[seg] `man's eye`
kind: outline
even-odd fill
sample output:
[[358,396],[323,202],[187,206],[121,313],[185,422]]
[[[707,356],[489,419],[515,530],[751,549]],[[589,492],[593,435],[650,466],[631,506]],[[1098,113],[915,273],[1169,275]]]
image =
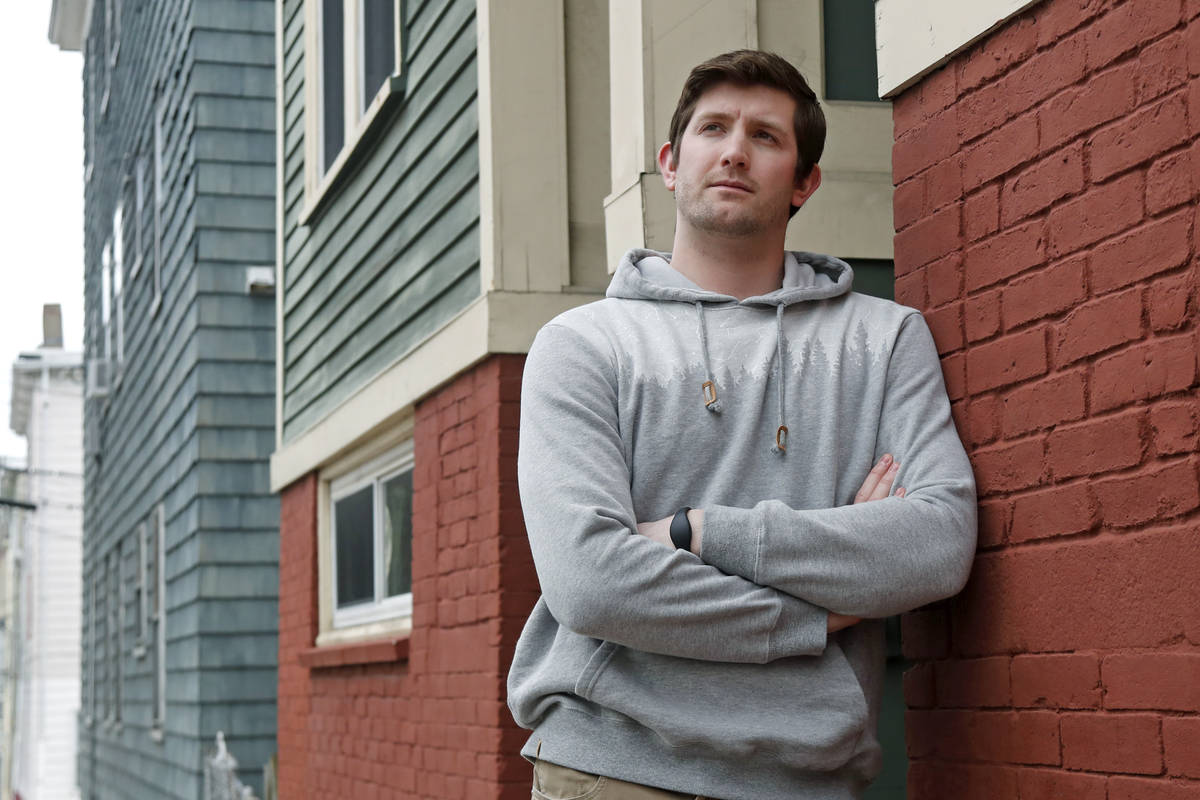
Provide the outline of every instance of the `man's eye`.
[[712,130],[719,130],[719,125],[715,123],[706,123],[701,128],[701,132],[706,132]]
[[757,136],[768,141],[773,142],[777,141],[775,136],[769,132],[763,131],[759,131]]

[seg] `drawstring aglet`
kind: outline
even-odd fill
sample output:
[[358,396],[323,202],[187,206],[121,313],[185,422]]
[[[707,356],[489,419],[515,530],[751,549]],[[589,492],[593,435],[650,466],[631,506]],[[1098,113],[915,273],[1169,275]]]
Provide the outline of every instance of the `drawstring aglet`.
[[774,445],[771,450],[776,453],[786,453],[788,430],[787,425],[780,425],[777,430]]
[[702,385],[702,389],[705,401],[705,408],[711,412],[717,413],[721,412],[723,407],[717,395],[715,385],[712,380],[707,380]]

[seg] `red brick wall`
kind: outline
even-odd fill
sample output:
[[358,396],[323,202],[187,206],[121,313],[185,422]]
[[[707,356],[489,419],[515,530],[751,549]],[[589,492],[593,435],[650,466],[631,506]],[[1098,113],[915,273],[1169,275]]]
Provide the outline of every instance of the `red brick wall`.
[[972,456],[981,496],[980,550],[970,584],[959,598],[906,616],[903,634],[907,656],[919,663],[906,677],[911,799],[974,798],[1160,800],[1200,796],[1200,493],[1198,489],[1197,306],[1200,156],[1200,0],[1047,0],[1009,22],[896,99],[894,153],[897,299],[924,310],[938,342],[958,426]]
[[311,668],[300,664],[300,654],[312,647],[317,631],[316,480],[311,474],[282,492],[278,743],[280,796],[292,800],[335,797],[374,800],[409,798],[528,798],[530,769],[516,754],[526,735],[513,724],[506,706],[505,676],[520,629],[539,594],[520,511],[515,477],[522,356],[496,356],[481,364],[417,405],[414,434],[413,628],[407,661]]

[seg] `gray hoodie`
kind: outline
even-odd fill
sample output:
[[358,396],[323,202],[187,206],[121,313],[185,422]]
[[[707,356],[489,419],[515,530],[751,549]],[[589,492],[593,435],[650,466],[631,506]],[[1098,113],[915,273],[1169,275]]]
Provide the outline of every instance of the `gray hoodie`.
[[[703,290],[669,266],[667,254],[635,249],[622,259],[604,300],[570,310],[544,326],[529,351],[523,379],[518,477],[526,527],[543,593],[522,632],[508,677],[509,705],[518,724],[534,731],[521,753],[585,771],[723,800],[834,800],[857,797],[880,769],[880,748],[875,735],[884,666],[883,618],[953,595],[966,582],[976,542],[976,504],[973,474],[952,422],[937,352],[923,317],[911,308],[851,292],[852,270],[838,259],[809,253],[787,253],[781,289],[743,300]],[[636,533],[636,523],[666,518],[685,505],[706,510],[701,557],[666,547]],[[885,452],[896,455],[907,497],[850,505],[868,470]],[[826,636],[828,611],[866,618],[857,625]]]

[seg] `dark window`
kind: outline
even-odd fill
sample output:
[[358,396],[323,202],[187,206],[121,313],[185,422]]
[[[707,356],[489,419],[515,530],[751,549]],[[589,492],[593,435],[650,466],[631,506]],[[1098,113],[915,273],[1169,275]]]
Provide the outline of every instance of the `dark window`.
[[322,171],[327,171],[343,147],[345,135],[344,35],[343,0],[322,0],[321,19],[321,53],[322,61],[321,78],[323,135],[322,140]]
[[374,599],[374,532],[373,485],[369,485],[334,502],[334,532],[337,586],[336,603],[339,608]]
[[823,0],[825,98],[829,100],[878,101],[877,66],[873,0]]
[[365,111],[382,85],[395,71],[396,55],[395,51],[396,33],[394,0],[363,0],[362,32],[363,50],[363,76],[361,109]]

